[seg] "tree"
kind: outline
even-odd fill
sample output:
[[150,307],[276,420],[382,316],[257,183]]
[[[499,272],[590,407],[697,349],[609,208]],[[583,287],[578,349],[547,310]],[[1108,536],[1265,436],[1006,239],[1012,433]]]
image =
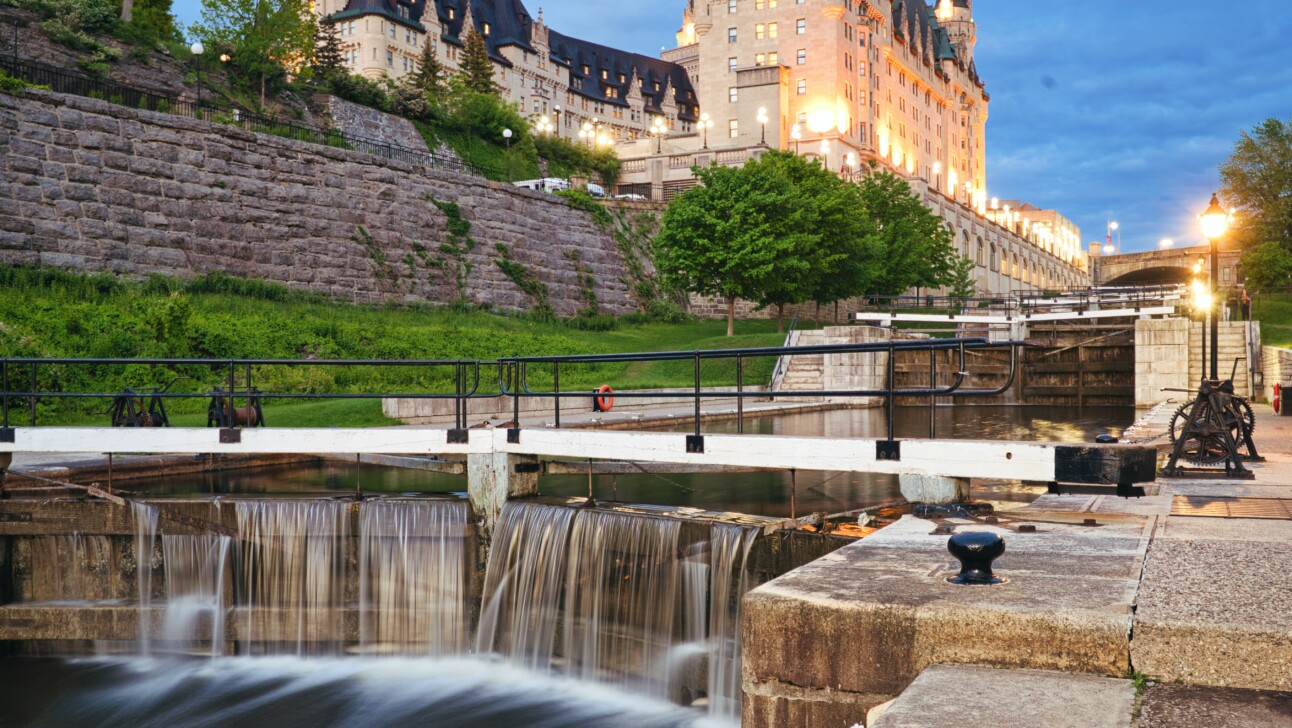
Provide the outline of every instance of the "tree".
[[865,271],[863,279],[857,281],[854,295],[897,296],[914,287],[939,287],[952,283],[957,259],[952,235],[941,218],[924,205],[905,181],[886,171],[877,171],[873,168],[858,184],[864,207],[875,223],[876,230],[868,245],[870,256],[883,263]]
[[463,57],[460,66],[460,75],[467,90],[474,93],[497,95],[497,86],[494,80],[495,70],[484,37],[472,26],[465,36]]
[[222,45],[232,48],[230,64],[258,86],[261,106],[265,102],[267,87],[285,80],[288,64],[301,65],[315,53],[315,26],[307,0],[202,0],[201,22],[191,27],[192,34],[213,46]]
[[1242,256],[1241,263],[1246,279],[1246,287],[1259,291],[1283,291],[1292,283],[1292,254],[1282,243],[1270,241],[1249,249]]
[[1292,247],[1292,120],[1282,122],[1271,117],[1250,132],[1243,132],[1231,155],[1220,167],[1223,198],[1237,219],[1233,235],[1243,248],[1249,249],[1270,241]]
[[432,106],[441,106],[447,97],[446,74],[443,65],[438,59],[432,43],[423,43],[415,71],[410,75],[412,84],[422,90],[427,97]]
[[316,33],[317,45],[315,52],[313,66],[316,77],[320,79],[329,79],[345,71],[343,52],[339,30],[334,22],[326,18],[319,21]]
[[652,245],[657,270],[665,284],[672,288],[723,298],[727,304],[728,335],[734,335],[734,304],[739,297],[783,309],[784,304],[807,300],[821,276],[828,275],[861,247],[870,225],[861,214],[857,189],[814,163],[784,152],[768,152],[738,168],[714,166],[693,170],[701,183],[674,200],[664,213],[661,229]]
[[949,288],[948,295],[954,298],[970,298],[976,295],[976,283],[974,275],[977,267],[975,261],[969,257],[957,257],[945,285]]

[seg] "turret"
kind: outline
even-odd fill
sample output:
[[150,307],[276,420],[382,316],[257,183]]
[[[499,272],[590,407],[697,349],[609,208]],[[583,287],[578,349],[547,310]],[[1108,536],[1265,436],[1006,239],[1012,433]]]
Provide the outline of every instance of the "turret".
[[976,27],[972,12],[972,0],[939,0],[936,9],[936,16],[943,28],[945,28],[952,43],[955,47],[959,58],[967,65],[973,61],[974,49],[976,42]]

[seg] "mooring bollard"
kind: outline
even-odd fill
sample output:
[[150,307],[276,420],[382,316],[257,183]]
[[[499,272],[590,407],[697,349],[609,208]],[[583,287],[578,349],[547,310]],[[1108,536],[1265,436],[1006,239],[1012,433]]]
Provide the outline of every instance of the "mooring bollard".
[[961,564],[961,569],[958,575],[947,579],[949,583],[960,585],[985,585],[1002,584],[1004,580],[995,576],[992,570],[992,562],[1005,553],[1005,540],[999,535],[991,532],[975,531],[955,534],[948,541],[948,550]]

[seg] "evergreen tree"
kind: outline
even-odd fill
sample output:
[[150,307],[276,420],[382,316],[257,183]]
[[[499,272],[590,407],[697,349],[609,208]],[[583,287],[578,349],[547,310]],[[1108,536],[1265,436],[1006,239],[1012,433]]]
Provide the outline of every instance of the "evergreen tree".
[[444,101],[447,95],[445,69],[436,56],[432,44],[424,41],[417,63],[416,71],[411,76],[411,83],[423,91],[432,105],[439,105]]
[[489,54],[485,40],[473,26],[466,34],[464,51],[460,71],[466,89],[472,92],[493,95],[497,93],[497,86],[494,80],[494,64]]
[[325,18],[319,21],[316,35],[318,40],[314,60],[314,68],[316,76],[321,79],[325,80],[344,71],[344,60],[339,31],[336,24]]

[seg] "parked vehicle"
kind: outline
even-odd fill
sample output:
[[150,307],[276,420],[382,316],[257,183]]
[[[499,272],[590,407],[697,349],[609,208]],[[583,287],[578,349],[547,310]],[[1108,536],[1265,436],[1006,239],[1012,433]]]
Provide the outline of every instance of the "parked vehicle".
[[551,193],[557,191],[570,189],[569,181],[565,179],[555,178],[542,178],[538,179],[518,181],[514,183],[515,186],[536,191],[543,191]]
[[606,195],[604,188],[601,186],[590,182],[587,186],[587,190],[590,195],[595,198],[604,198]]
[[618,194],[612,198],[616,200],[633,201],[647,201],[648,198],[639,194]]

